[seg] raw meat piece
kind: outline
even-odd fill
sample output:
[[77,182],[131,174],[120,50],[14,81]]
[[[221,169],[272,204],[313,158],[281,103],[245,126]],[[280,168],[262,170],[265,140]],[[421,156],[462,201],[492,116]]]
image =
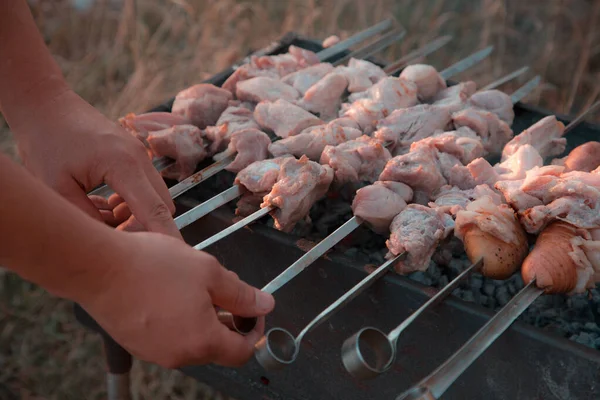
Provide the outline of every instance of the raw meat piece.
[[513,132],[507,123],[499,119],[497,115],[488,111],[478,109],[470,107],[451,115],[455,128],[466,127],[470,128],[482,139],[485,150],[492,155],[501,154],[504,147],[513,137]]
[[327,37],[322,43],[323,48],[327,48],[335,45],[339,43],[340,42],[340,38],[339,37],[335,35],[330,35],[332,36]]
[[421,64],[414,64],[406,67],[401,73],[399,77],[415,83],[418,88],[418,96],[420,100],[424,102],[433,99],[439,92],[447,87],[445,80],[440,75],[435,68],[429,65]]
[[305,155],[310,159],[316,161],[320,160],[322,152],[327,145],[335,145],[355,139],[361,136],[362,132],[351,125],[357,126],[352,120],[342,118],[333,120],[327,124],[310,127],[302,131],[300,134],[276,141],[269,145],[269,152],[274,156],[281,156],[287,154],[291,154],[297,157]]
[[176,115],[182,116],[190,120],[192,124],[202,129],[208,126],[215,124],[223,112],[229,105],[229,101],[233,98],[232,94],[228,91],[210,84],[199,84],[188,88],[178,93],[175,98],[172,108],[172,113]]
[[359,124],[364,134],[368,134],[372,133],[379,120],[384,118],[391,114],[394,110],[411,107],[418,103],[417,94],[417,88],[415,84],[409,81],[393,77],[386,77],[370,88],[366,93],[366,97],[355,101],[350,104],[344,104],[340,112],[340,116],[351,118]]
[[487,90],[475,93],[470,97],[469,102],[473,107],[479,108],[496,114],[499,118],[510,126],[512,125],[514,118],[513,104],[510,96],[501,91],[494,89],[490,90]]
[[451,114],[446,110],[435,105],[424,104],[411,107],[394,110],[391,114],[378,122],[377,129],[373,135],[376,138],[387,144],[390,151],[395,151],[396,147],[404,148],[408,148],[413,142],[430,136],[439,131],[444,131],[448,126],[451,120]]
[[[461,189],[469,189],[475,187],[476,183],[470,173],[469,169],[462,164],[458,158],[451,154],[439,151],[438,150],[437,156],[441,172],[448,184],[459,187]],[[440,187],[435,187],[432,191],[438,190]]]
[[342,143],[336,146],[329,145],[325,147],[320,159],[320,163],[329,165],[334,171],[336,183],[340,185],[345,183],[352,182],[366,181],[371,182],[375,181],[383,169],[386,163],[391,159],[391,155],[387,149],[383,147],[381,142],[376,139],[364,135],[356,139]]
[[389,233],[389,227],[394,217],[400,213],[406,206],[408,202],[412,200],[413,192],[410,187],[402,183],[386,181],[376,181],[371,185],[365,186],[357,191],[352,204],[353,212],[355,216],[361,218],[374,232],[381,234]]
[[340,106],[342,95],[344,94],[348,84],[348,81],[345,77],[334,70],[308,89],[302,99],[298,104],[304,109],[319,115],[322,119],[326,120],[334,118]]
[[485,156],[485,151],[481,139],[469,128],[463,127],[453,131],[436,133],[429,137],[420,140],[413,143],[410,148],[411,151],[421,146],[429,146],[434,147],[441,152],[450,154],[458,158],[461,163],[465,165],[477,158]]
[[312,126],[324,124],[324,122],[312,114],[299,107],[284,100],[280,99],[273,102],[265,101],[260,102],[256,107],[254,111],[254,118],[262,128],[268,129],[272,131],[278,136],[284,138],[296,135],[305,129]]
[[432,98],[432,102],[438,102],[450,99],[458,99],[469,98],[476,92],[477,88],[476,83],[472,81],[465,81],[441,90]]
[[491,188],[487,185],[477,185],[476,188],[463,190],[455,186],[448,185],[441,188],[439,192],[434,196],[436,201],[428,203],[431,208],[436,208],[441,211],[449,214],[455,216],[458,211],[465,209],[468,204],[472,201],[485,196],[491,197],[495,204],[502,204],[501,197]]
[[300,93],[294,88],[280,81],[280,80],[267,77],[255,77],[238,83],[236,87],[236,95],[239,100],[257,103],[264,101],[269,101],[273,102],[279,99],[287,100],[291,102],[298,99],[300,97]]
[[256,193],[260,193],[269,192],[277,181],[277,179],[281,165],[289,159],[295,159],[288,155],[287,157],[280,157],[254,162],[239,172],[235,179],[234,184],[240,185],[249,192]]
[[118,119],[118,121],[123,128],[143,142],[146,147],[148,147],[147,139],[149,132],[151,132],[166,129],[176,125],[190,125],[191,121],[185,117],[167,112],[151,112],[137,115],[133,113],[130,113]]
[[427,269],[432,256],[439,243],[451,233],[454,227],[454,221],[450,216],[437,210],[417,204],[408,204],[403,211],[394,218],[390,226],[391,235],[386,242],[389,252],[387,257],[391,258],[405,252],[407,256],[404,260],[397,262],[394,268],[399,274],[406,274],[416,271],[423,271]]
[[304,95],[309,88],[315,84],[335,68],[329,63],[320,63],[291,73],[285,76],[281,80],[282,82],[291,86],[298,90],[301,95]]
[[201,130],[197,127],[193,125],[177,125],[166,129],[150,132],[147,139],[150,148],[155,156],[160,157],[168,157],[175,160],[176,164],[170,168],[163,171],[166,177],[174,179],[182,180],[193,174],[198,163],[204,159],[207,155]]
[[561,159],[556,159],[552,161],[552,165],[564,165],[568,171],[580,171],[589,172],[599,167],[600,167],[600,142],[596,141],[590,141],[576,147],[565,157]]
[[536,167],[542,167],[543,161],[536,149],[527,143],[519,148],[516,152],[502,162],[492,167],[488,161],[482,158],[475,159],[467,165],[471,175],[477,184],[486,184],[493,186],[498,180],[515,180],[525,178],[526,172]]
[[540,232],[550,222],[557,219],[567,222],[577,227],[587,229],[595,229],[600,228],[600,205],[598,202],[591,204],[584,197],[560,197],[546,205],[541,205],[530,208],[520,214],[520,220],[528,233],[535,234]]
[[562,137],[564,133],[564,124],[557,120],[555,116],[549,116],[542,119],[524,131],[514,137],[511,141],[506,144],[502,153],[502,162],[518,151],[521,146],[530,145],[535,148],[543,159],[563,153],[566,147],[566,139]]
[[214,154],[225,149],[228,145],[231,137],[235,132],[246,129],[254,128],[258,129],[259,126],[254,119],[253,112],[243,104],[231,104],[221,115],[215,126],[210,126],[205,129],[205,135],[210,142],[210,153]]
[[215,155],[214,160],[218,162],[221,158],[230,154],[236,154],[234,161],[228,165],[225,169],[229,171],[237,173],[255,161],[260,161],[266,159],[268,155],[268,147],[271,141],[267,134],[255,128],[250,128],[238,131],[232,134],[227,150],[225,152]]
[[351,58],[349,61],[348,66],[339,66],[336,70],[347,78],[348,82],[348,92],[355,93],[364,92],[380,80],[386,78],[387,74],[378,66],[368,61],[359,59]]
[[314,52],[294,46],[289,46],[288,53],[268,56],[252,56],[249,63],[242,65],[223,83],[222,87],[232,93],[236,93],[238,82],[260,76],[278,79],[293,72],[315,64],[319,63],[319,59]]
[[276,182],[269,194],[264,197],[261,207],[277,207],[272,214],[275,222],[275,228],[285,232],[291,231],[297,222],[308,216],[309,211],[313,204],[325,195],[333,179],[333,170],[328,166],[323,166],[303,156],[298,160],[291,158],[282,163]]
[[448,183],[442,174],[437,155],[438,153],[437,149],[429,147],[420,147],[404,155],[397,156],[388,161],[379,177],[380,181],[392,181],[405,183],[414,190],[430,194]]

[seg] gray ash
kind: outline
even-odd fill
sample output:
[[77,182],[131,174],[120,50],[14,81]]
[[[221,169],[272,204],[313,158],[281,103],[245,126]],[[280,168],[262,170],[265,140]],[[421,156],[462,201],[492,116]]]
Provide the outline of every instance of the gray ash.
[[[564,295],[542,295],[520,316],[521,320],[548,332],[562,336],[595,349],[600,349],[600,293],[598,287],[584,294],[570,296]],[[338,228],[353,216],[351,206],[353,195],[357,187],[347,188],[331,193],[312,207],[310,214],[310,222],[299,222],[292,233],[311,242],[317,243]],[[503,282],[487,278],[475,273],[453,292],[454,296],[468,302],[476,303],[496,311],[500,310],[524,286],[519,272]],[[446,285],[470,264],[459,240],[454,240],[447,243],[437,251],[427,270],[410,274],[408,278],[418,283],[440,289]],[[376,266],[384,262],[387,249],[385,245],[386,237],[375,234],[367,228],[361,226],[336,246],[334,250],[354,259],[357,263]],[[233,173],[221,172],[193,190],[190,195],[199,201],[204,201],[231,186],[235,177]],[[272,227],[273,223],[272,218],[264,218],[255,222]],[[235,209],[235,200],[225,206],[233,213]]]

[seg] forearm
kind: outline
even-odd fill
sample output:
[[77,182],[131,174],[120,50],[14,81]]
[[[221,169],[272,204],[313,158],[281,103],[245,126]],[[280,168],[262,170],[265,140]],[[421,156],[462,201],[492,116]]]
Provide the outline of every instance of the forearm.
[[31,117],[33,111],[36,107],[69,90],[59,67],[51,55],[42,38],[33,19],[26,0],[7,0],[0,2],[0,64],[0,109],[10,126],[14,129],[24,121]]
[[0,265],[12,270],[25,279],[41,286],[53,294],[79,302],[86,296],[93,296],[95,290],[101,286],[109,276],[111,270],[117,263],[118,255],[123,254],[121,236],[127,234],[114,231],[88,216],[31,176],[28,172],[0,153]]

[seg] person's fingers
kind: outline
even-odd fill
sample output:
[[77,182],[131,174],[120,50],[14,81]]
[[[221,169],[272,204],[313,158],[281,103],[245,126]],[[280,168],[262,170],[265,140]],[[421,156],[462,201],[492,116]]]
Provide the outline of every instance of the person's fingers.
[[124,203],[124,199],[118,194],[117,193],[113,193],[108,199],[107,201],[109,206],[113,209],[120,204]]
[[77,182],[71,179],[61,184],[55,189],[61,196],[98,221],[104,221],[98,209]]
[[126,203],[122,203],[120,204],[119,204],[112,210],[115,218],[118,222],[119,224],[125,221],[129,218],[130,218],[132,214],[130,209],[128,205]]
[[111,210],[114,208],[109,204],[108,200],[101,196],[93,195],[89,195],[88,197],[94,206],[99,210]]
[[139,222],[150,231],[166,234],[176,238],[182,239],[181,235],[172,217],[171,208],[161,197],[156,191],[143,170],[136,161],[123,162],[121,167],[112,169],[106,177],[106,183],[114,189],[124,199]]
[[126,221],[119,224],[116,229],[121,231],[132,232],[143,232],[147,231],[145,227],[136,219],[134,215],[131,215]]
[[120,224],[119,223],[115,218],[113,212],[109,210],[99,210],[100,213],[104,222],[108,225],[112,227],[116,227]]
[[166,185],[160,174],[154,167],[151,163],[144,163],[145,169],[146,174],[150,182],[168,207],[172,215],[175,213],[175,206],[174,202]]
[[261,336],[264,329],[264,318],[259,318],[259,322],[256,329],[245,336],[239,334],[228,329],[225,325],[219,324],[215,326],[214,331],[210,336],[208,347],[209,347],[209,358],[211,358],[213,363],[223,366],[230,367],[238,367],[243,365],[252,357],[254,350],[254,346]]
[[236,315],[243,317],[248,317],[263,316],[271,312],[274,307],[275,302],[273,296],[249,285],[238,278],[236,274],[220,266],[214,268],[211,278],[207,283],[207,287],[214,304]]

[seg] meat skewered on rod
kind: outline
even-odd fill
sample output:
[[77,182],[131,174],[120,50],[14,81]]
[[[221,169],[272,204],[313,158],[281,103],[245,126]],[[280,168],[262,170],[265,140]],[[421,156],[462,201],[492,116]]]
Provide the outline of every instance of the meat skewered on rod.
[[[485,266],[484,262],[485,254],[481,254],[481,247],[487,247],[481,245],[481,241],[469,243],[465,242],[467,254],[473,264],[464,271],[387,335],[372,326],[363,328],[345,341],[342,347],[342,360],[349,373],[356,378],[365,379],[373,378],[390,369],[394,362],[397,350],[396,346],[397,340],[404,330],[419,316],[441,302],[452,293],[457,286],[472,273],[480,270]],[[593,106],[571,122],[565,129],[566,134],[582,122],[584,116],[591,112],[595,107]],[[372,362],[367,361],[362,352],[363,348],[369,348],[376,357]],[[523,295],[526,299],[534,300],[539,296],[529,293],[534,289],[526,288]],[[510,303],[506,305],[505,310],[510,308],[516,298]],[[486,326],[491,325],[492,321],[481,330],[489,329]],[[522,242],[526,246],[526,241]]]
[[[378,23],[353,35],[346,39],[330,47],[324,49],[316,54],[320,61],[325,61],[339,53],[348,50],[353,46],[379,34],[384,32],[393,26],[394,20],[390,18]],[[259,50],[246,57],[243,61],[238,64],[233,66],[234,71],[243,66],[249,63],[252,57],[257,57],[265,55],[272,51],[273,43],[267,47]],[[161,157],[153,160],[153,165],[159,172],[164,170],[174,164],[172,159]],[[88,195],[92,195],[101,196],[107,198],[114,193],[105,183],[89,192]],[[173,199],[186,190],[183,190],[175,195],[171,194]],[[377,41],[373,46],[378,46],[379,41]],[[387,42],[389,37],[382,39]]]
[[[173,186],[169,190],[173,199],[190,189],[223,170],[234,161],[235,153],[223,155],[221,159]],[[389,76],[402,68],[413,59],[427,56],[440,48],[451,40],[452,36],[443,36],[416,50],[404,56],[398,60],[392,63],[392,67],[388,73]],[[375,50],[380,51],[379,41],[371,46],[375,48],[367,55],[373,54]],[[388,39],[385,37],[379,40],[389,44]],[[351,58],[357,56],[354,52],[347,56]],[[400,35],[399,41],[402,37]]]
[[[362,224],[364,220],[355,216],[314,247],[298,260],[265,286],[262,290],[272,294],[277,290],[299,274],[313,262],[331,248]],[[232,329],[242,333],[251,331],[257,319],[239,317],[223,312],[220,315],[220,320]],[[399,195],[397,201],[398,209],[399,213],[412,198],[412,190],[407,186],[401,183],[397,183],[398,188],[394,192]],[[397,193],[398,190],[405,192],[403,196]],[[529,82],[525,86],[533,89]],[[520,98],[515,98],[512,100],[516,103]],[[518,91],[520,96],[524,96],[522,91]]]
[[[234,186],[226,191],[214,197],[219,197],[222,202],[217,201],[215,198],[211,199],[204,203],[183,214],[175,220],[179,228],[186,226],[212,211],[242,194],[241,188]],[[202,249],[219,240],[238,229],[266,215],[270,211],[265,211],[261,209],[254,214],[247,217],[241,221],[201,243],[197,245],[197,249]],[[448,69],[456,73],[462,72],[461,66],[465,69],[472,67],[475,59],[477,63],[489,55],[493,47],[488,47],[469,56],[458,62]],[[446,76],[446,80],[452,76]]]
[[266,369],[279,369],[294,362],[299,353],[301,340],[307,333],[330,318],[333,314],[359,295],[379,278],[387,273],[394,262],[398,261],[404,256],[401,254],[385,262],[372,273],[367,276],[332,304],[323,311],[303,328],[296,338],[285,329],[275,328],[268,331],[255,346],[255,356],[258,362]]

